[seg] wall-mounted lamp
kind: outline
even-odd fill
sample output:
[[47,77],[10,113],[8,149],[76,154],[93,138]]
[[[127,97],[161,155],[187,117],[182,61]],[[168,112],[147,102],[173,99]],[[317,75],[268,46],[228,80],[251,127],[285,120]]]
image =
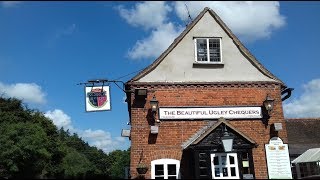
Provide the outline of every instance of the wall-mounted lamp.
[[222,144],[225,152],[229,152],[232,151],[234,137],[228,133],[227,128],[226,130],[226,126],[224,123],[223,130],[224,128],[223,136],[221,138]]
[[274,99],[272,99],[269,95],[268,93],[267,96],[264,102],[263,103],[264,106],[268,112],[269,115],[272,110],[274,106]]
[[155,115],[157,111],[158,107],[158,103],[159,103],[155,96],[155,94],[152,99],[150,101],[151,110],[153,115],[153,117],[156,122],[160,122],[160,120],[156,120]]
[[156,112],[158,107],[158,100],[156,100],[155,94],[151,100],[150,99],[150,104],[152,112]]

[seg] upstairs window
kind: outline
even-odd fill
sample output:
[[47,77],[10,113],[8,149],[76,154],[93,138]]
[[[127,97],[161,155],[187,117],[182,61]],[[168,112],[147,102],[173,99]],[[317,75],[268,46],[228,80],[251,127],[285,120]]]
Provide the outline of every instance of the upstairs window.
[[195,61],[198,63],[222,63],[221,44],[221,38],[196,38],[194,39],[195,43]]

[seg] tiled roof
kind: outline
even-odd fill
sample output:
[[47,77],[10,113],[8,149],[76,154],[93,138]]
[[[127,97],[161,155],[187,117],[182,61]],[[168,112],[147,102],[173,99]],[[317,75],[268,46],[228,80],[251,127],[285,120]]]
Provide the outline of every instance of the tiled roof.
[[305,152],[307,150],[313,148],[320,148],[320,118],[297,118],[293,119],[286,119],[286,123],[288,139],[289,149],[290,154],[301,154]]
[[256,144],[256,142],[249,137],[244,134],[238,130],[236,128],[223,118],[219,118],[217,122],[211,121],[205,126],[192,136],[185,142],[181,145],[183,149],[185,149],[191,145],[197,144],[221,124],[223,123],[244,138],[249,142],[253,144]]
[[181,145],[183,149],[185,149],[191,144],[195,141],[203,134],[206,132],[207,132],[207,130],[217,122],[214,121],[209,121],[207,125],[202,128],[196,133],[192,136],[186,141]]

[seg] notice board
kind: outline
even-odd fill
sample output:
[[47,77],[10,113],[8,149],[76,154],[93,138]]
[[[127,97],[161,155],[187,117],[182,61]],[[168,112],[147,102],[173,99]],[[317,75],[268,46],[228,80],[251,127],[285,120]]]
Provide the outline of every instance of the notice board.
[[269,179],[292,179],[291,165],[289,155],[288,146],[287,144],[283,144],[283,141],[278,137],[274,137],[270,139],[269,144],[265,144],[266,157],[267,161],[268,173]]

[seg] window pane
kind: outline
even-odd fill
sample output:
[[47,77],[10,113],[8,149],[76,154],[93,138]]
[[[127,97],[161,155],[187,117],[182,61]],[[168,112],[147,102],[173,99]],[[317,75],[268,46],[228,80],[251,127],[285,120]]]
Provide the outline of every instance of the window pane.
[[234,164],[235,162],[234,161],[234,157],[233,156],[229,156],[229,160],[230,164]]
[[220,169],[219,168],[215,168],[215,177],[220,177]]
[[220,62],[220,40],[218,39],[209,39],[209,48],[210,58],[210,62]]
[[195,40],[197,41],[197,61],[207,61],[207,40],[205,39],[199,39]]
[[231,176],[236,176],[236,171],[235,167],[231,167]]
[[168,175],[176,175],[176,165],[174,164],[168,164]]
[[250,174],[250,171],[249,167],[243,167],[242,171],[243,169],[243,174]]
[[155,165],[155,175],[164,175],[164,166],[162,165]]
[[155,179],[164,179],[164,177],[155,177]]
[[221,162],[222,160],[221,165],[226,165],[226,156],[221,156]]
[[214,158],[214,165],[219,165],[219,157],[217,156],[215,157]]
[[222,168],[224,178],[225,177],[229,176],[228,175],[228,169],[226,168]]

